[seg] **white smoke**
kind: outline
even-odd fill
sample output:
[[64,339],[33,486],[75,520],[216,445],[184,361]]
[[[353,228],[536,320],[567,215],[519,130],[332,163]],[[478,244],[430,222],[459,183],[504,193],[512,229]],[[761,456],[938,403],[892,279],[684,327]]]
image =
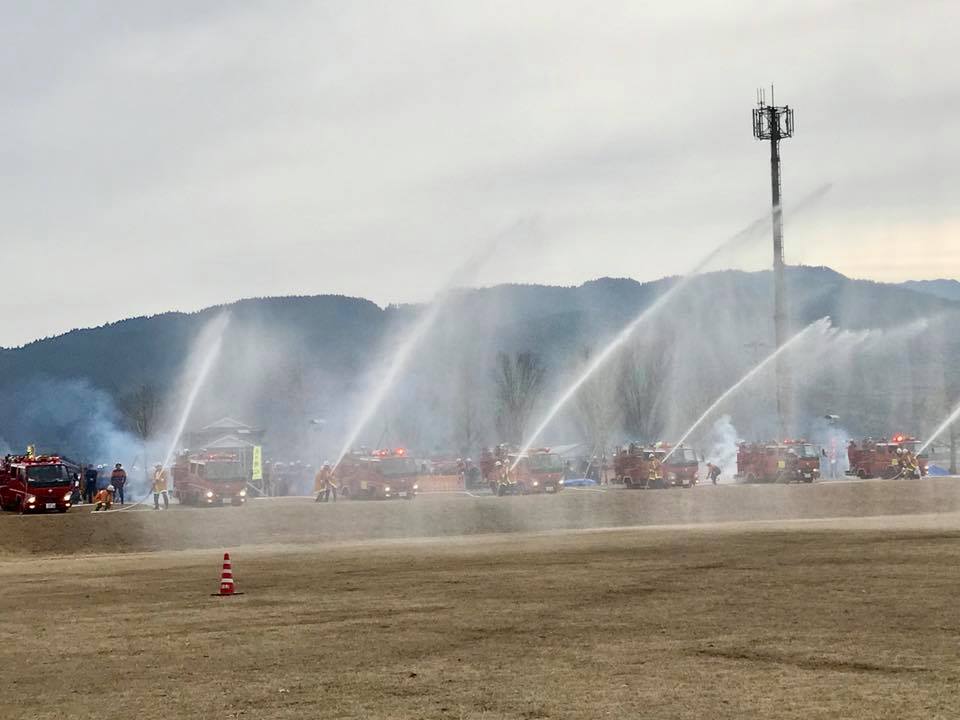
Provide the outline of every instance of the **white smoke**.
[[831,419],[818,419],[813,425],[809,439],[816,447],[821,448],[821,479],[843,479],[849,466],[846,447],[849,440],[853,437],[849,431],[838,425],[831,415]]
[[718,466],[722,470],[718,483],[733,482],[736,471],[737,441],[737,432],[732,423],[730,415],[725,414],[715,421],[707,437],[708,449],[705,453],[704,460]]

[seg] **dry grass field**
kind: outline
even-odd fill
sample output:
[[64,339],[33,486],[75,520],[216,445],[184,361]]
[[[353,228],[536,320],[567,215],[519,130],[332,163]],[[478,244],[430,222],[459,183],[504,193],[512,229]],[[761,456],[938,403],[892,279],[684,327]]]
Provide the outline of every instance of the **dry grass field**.
[[[957,608],[960,525],[954,479],[916,483],[863,483],[766,488],[723,487],[655,492],[567,493],[558,497],[506,498],[425,497],[409,503],[315,505],[305,501],[263,501],[246,508],[91,514],[82,507],[64,516],[0,516],[0,662],[5,670],[0,718],[792,718],[954,718],[960,716],[960,613]],[[240,597],[215,599],[222,548],[232,552]],[[657,523],[688,523],[682,527],[622,528]]]

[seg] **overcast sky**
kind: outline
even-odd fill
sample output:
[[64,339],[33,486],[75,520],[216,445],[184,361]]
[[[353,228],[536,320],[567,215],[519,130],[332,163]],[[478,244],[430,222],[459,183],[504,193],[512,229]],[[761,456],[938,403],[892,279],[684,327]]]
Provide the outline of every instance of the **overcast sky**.
[[787,262],[829,265],[851,276],[887,280],[960,276],[960,83],[957,37],[960,3],[953,1],[643,2],[639,0],[244,2],[44,2],[0,4],[0,254],[5,290],[0,304],[0,345],[10,346],[79,326],[263,295],[338,293],[368,297],[380,304],[428,299],[477,246],[506,231],[510,241],[470,279],[482,284],[506,281],[574,284],[603,275],[650,279],[687,270],[701,255],[762,213],[769,202],[768,149],[751,135],[750,114],[757,86],[776,82],[776,101],[796,108],[796,137],[783,143],[785,203],[831,181],[832,193],[786,228]]

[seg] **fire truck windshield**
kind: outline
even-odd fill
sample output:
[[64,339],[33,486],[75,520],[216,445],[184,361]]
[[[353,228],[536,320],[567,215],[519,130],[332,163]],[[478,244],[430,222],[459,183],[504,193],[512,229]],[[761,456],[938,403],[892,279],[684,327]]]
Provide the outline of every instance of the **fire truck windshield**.
[[817,449],[811,444],[804,444],[796,448],[797,452],[800,457],[809,458],[815,458],[819,456]]
[[234,480],[242,478],[243,473],[239,462],[209,462],[204,465],[204,472],[203,476],[207,479],[215,481],[221,481]]
[[379,460],[378,465],[381,474],[385,476],[399,476],[416,475],[418,471],[417,463],[415,459],[406,457],[387,457]]
[[562,472],[564,468],[562,458],[557,455],[544,453],[531,455],[527,457],[527,462],[531,471],[538,472]]
[[62,484],[71,480],[70,474],[65,466],[61,465],[41,465],[27,468],[27,473],[28,483],[33,486],[42,487],[58,485]]
[[697,457],[693,448],[688,448],[682,447],[680,448],[676,448],[671,455],[668,463],[673,462],[678,464],[683,463],[692,463],[697,462]]

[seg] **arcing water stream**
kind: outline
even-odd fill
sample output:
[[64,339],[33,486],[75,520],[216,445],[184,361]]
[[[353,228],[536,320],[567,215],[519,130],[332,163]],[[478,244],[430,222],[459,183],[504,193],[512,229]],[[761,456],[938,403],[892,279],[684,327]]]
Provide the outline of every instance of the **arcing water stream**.
[[936,438],[950,427],[955,422],[960,418],[960,405],[958,405],[951,413],[935,430],[930,436],[921,446],[916,453],[918,455],[923,453],[932,443]]
[[[180,440],[191,414],[196,400],[220,354],[225,332],[230,320],[229,312],[224,312],[212,320],[200,334],[199,346],[207,348],[203,355],[173,433],[169,447],[162,461],[163,468],[169,467],[179,446]],[[139,500],[107,512],[117,512],[134,508],[143,503],[152,495],[149,489],[147,494]],[[149,464],[144,456],[145,467],[149,470]]]
[[830,327],[830,317],[825,317],[812,323],[796,334],[781,346],[756,365],[734,384],[714,401],[673,446],[664,458],[664,462],[670,457],[675,449],[681,446],[699,425],[719,406],[727,399],[753,378],[780,355],[788,350],[811,331],[816,328],[826,332]]
[[497,246],[512,235],[519,233],[523,236],[529,233],[531,229],[527,221],[522,221],[485,241],[478,250],[451,274],[438,293],[412,327],[392,356],[389,365],[363,404],[361,411],[348,433],[334,464],[334,470],[352,449],[360,434],[377,412],[380,406],[405,368],[414,350],[418,348],[435,323],[443,308],[447,291],[451,290],[455,282],[462,282],[465,277],[469,277],[493,256]]
[[334,468],[336,468],[352,448],[360,433],[371,419],[405,367],[412,353],[420,344],[435,322],[443,305],[441,298],[435,298],[421,315],[394,354],[383,376],[365,402],[357,419],[347,436],[345,442],[337,456]]
[[220,354],[225,331],[230,321],[230,314],[226,312],[214,318],[201,334],[201,346],[207,345],[207,349],[201,360],[198,370],[185,402],[171,439],[171,443],[163,459],[163,467],[168,467],[173,459],[195,403],[200,391],[203,387],[210,372]]
[[[526,440],[521,451],[513,462],[510,469],[514,469],[522,456],[526,454],[555,417],[573,398],[588,379],[613,356],[618,349],[624,344],[643,323],[654,316],[701,271],[709,265],[717,256],[768,229],[769,215],[764,215],[722,243],[699,262],[684,276],[619,332],[568,387],[551,407],[533,432]],[[806,196],[790,209],[794,213],[811,205],[825,195],[832,185],[825,184]]]

